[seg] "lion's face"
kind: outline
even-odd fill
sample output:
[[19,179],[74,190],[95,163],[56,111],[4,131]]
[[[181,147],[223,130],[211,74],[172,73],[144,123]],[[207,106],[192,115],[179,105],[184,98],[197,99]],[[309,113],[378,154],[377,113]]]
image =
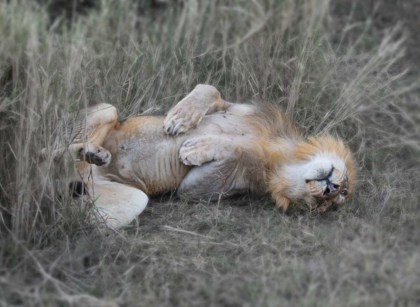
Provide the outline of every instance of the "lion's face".
[[347,200],[350,195],[350,186],[349,173],[344,162],[338,158],[329,158],[325,158],[310,164],[311,167],[305,177],[305,188],[307,192],[307,197],[305,197],[305,202],[311,211],[322,212],[326,212],[333,204],[340,205],[342,204]]
[[320,212],[325,212],[333,205],[342,205],[352,194],[355,172],[354,161],[350,151],[341,140],[329,136],[317,138],[309,138],[308,143],[311,153],[307,158],[306,169],[303,175],[305,193],[304,202],[311,211]]
[[311,211],[321,213],[326,211],[335,204],[340,205],[344,203],[352,194],[355,172],[354,161],[350,151],[340,139],[329,136],[315,138],[309,138],[307,142],[301,142],[294,147],[293,155],[289,156],[292,162],[288,164],[286,159],[281,160],[282,163],[277,164],[278,168],[275,168],[269,183],[269,189],[278,206],[286,210],[292,202],[300,207],[307,208]]

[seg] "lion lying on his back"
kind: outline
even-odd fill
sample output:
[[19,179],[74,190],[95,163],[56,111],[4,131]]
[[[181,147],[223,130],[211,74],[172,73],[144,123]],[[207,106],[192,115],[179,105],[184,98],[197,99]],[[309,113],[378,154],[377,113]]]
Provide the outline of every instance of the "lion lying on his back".
[[147,204],[149,196],[177,189],[178,194],[195,199],[237,195],[249,191],[255,194],[270,193],[279,207],[285,210],[293,203],[306,205],[311,211],[324,212],[334,204],[342,204],[351,195],[355,170],[351,153],[341,140],[329,136],[313,137],[305,140],[279,109],[271,107],[229,103],[223,100],[217,89],[209,85],[199,85],[172,109],[167,116],[141,116],[118,122],[116,108],[105,103],[84,110],[80,113],[85,119],[83,127],[70,147],[73,158],[78,159],[76,177],[80,181],[84,181],[86,193],[90,195],[107,225],[111,227],[120,227],[128,224],[142,212]]

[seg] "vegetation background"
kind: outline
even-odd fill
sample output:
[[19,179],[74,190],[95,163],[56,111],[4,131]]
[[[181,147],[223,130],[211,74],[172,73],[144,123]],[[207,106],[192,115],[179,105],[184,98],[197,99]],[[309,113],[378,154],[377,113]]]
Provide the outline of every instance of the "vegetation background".
[[[420,3],[415,0],[317,0],[145,1],[124,0],[30,1],[17,0],[0,2],[0,220],[0,306],[340,306],[420,306],[420,167],[419,107]],[[67,196],[67,184],[58,182],[58,174],[66,169],[54,168],[49,153],[53,147],[70,141],[66,133],[75,110],[98,101],[115,104],[122,119],[137,114],[162,114],[189,92],[199,82],[217,86],[226,100],[234,102],[266,100],[284,108],[306,135],[327,131],[342,136],[355,153],[359,168],[357,193],[347,205],[322,215],[292,211],[286,214],[276,209],[270,198],[245,197],[218,203],[183,203],[171,194],[154,199],[134,224],[118,233],[105,234],[88,223],[88,210]],[[48,175],[41,175],[40,151],[47,148]]]

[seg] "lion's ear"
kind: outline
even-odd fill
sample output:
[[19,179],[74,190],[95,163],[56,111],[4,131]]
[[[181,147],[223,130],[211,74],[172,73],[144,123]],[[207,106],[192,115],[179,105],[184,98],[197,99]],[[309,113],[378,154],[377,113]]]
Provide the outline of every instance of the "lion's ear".
[[283,212],[286,212],[290,204],[290,200],[289,199],[285,197],[280,195],[276,195],[274,198],[274,199],[276,202],[277,206],[283,210]]

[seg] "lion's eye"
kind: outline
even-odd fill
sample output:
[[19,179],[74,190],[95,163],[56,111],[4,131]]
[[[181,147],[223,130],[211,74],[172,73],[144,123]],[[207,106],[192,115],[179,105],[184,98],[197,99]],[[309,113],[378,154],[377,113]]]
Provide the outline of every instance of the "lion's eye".
[[348,190],[347,189],[340,192],[342,194],[340,195],[347,196],[348,194]]

